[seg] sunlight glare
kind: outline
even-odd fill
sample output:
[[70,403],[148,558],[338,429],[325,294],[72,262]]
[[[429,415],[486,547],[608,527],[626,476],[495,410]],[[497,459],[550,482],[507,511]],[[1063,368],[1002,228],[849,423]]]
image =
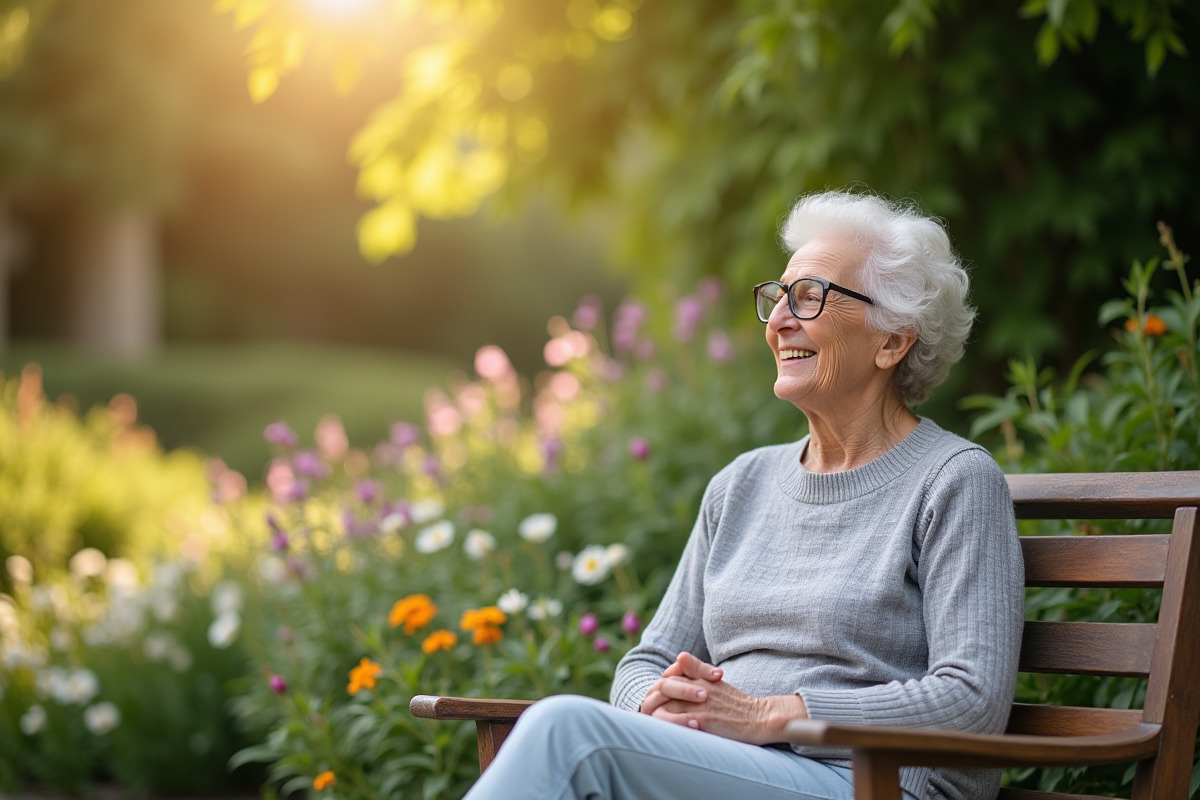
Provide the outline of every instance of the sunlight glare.
[[307,4],[316,12],[325,16],[334,16],[347,17],[360,15],[372,7],[378,4],[378,0],[306,0]]

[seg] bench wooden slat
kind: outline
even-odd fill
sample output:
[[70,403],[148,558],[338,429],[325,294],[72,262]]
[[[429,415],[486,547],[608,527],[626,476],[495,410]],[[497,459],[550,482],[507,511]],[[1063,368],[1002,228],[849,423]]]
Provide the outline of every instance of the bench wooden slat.
[[1031,790],[1020,789],[1002,788],[998,796],[998,800],[1112,800],[1112,798],[1092,795],[1068,794],[1056,792],[1043,792]]
[[1158,627],[1152,623],[1053,622],[1032,621],[1025,623],[1019,670],[1026,672],[1107,676],[1146,677],[1149,673]]
[[1033,587],[1060,586],[1132,588],[1161,588],[1165,575],[1170,535],[1074,536],[1025,536],[1020,539],[1025,560],[1026,584]]
[[1090,473],[1024,474],[1007,476],[1017,518],[1058,519],[1173,518],[1176,508],[1195,504],[1200,494],[1200,471],[1148,473]]
[[1135,727],[1142,721],[1142,711],[1138,709],[1089,708],[1066,706],[1039,705],[1015,703],[1012,708],[1006,732],[1015,734],[1055,736],[1084,735],[1103,735]]

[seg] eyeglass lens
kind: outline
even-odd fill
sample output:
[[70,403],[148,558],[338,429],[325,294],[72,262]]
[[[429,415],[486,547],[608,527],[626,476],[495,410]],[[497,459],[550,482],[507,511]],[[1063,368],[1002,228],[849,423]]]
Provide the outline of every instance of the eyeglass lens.
[[[824,287],[817,281],[802,279],[791,285],[791,309],[800,319],[810,319],[818,315],[823,307]],[[785,289],[775,282],[762,286],[756,295],[757,312],[760,319],[765,321],[769,318],[776,305],[782,300]]]

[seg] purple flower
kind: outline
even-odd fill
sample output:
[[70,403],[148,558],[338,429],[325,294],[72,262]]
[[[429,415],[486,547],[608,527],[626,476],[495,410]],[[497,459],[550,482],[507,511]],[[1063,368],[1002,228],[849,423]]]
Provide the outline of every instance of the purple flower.
[[555,472],[557,468],[559,455],[563,448],[563,442],[558,436],[552,435],[547,435],[541,439],[541,445],[544,462],[543,471],[546,474],[551,474]]
[[598,619],[594,613],[588,613],[581,618],[579,624],[580,633],[586,636],[591,636],[595,634],[598,629]]
[[406,422],[399,422],[392,425],[390,432],[392,443],[398,448],[402,450],[418,443],[420,439],[420,433],[418,427]]
[[642,437],[635,437],[630,440],[628,449],[630,455],[634,460],[643,461],[649,456],[650,450],[649,442]]
[[293,457],[292,464],[293,468],[297,474],[305,478],[318,481],[328,477],[330,471],[328,466],[315,452],[305,450],[298,453]]
[[366,505],[372,504],[379,498],[379,485],[375,482],[370,480],[366,480],[356,484],[355,491],[360,502]]
[[309,488],[309,482],[305,479],[301,478],[293,481],[289,486],[284,496],[285,500],[291,502],[298,503],[302,501],[307,497]]
[[641,629],[641,621],[636,613],[630,611],[625,614],[622,621],[622,629],[629,634],[635,634]]
[[421,468],[424,474],[436,480],[440,478],[440,466],[438,456],[431,454],[426,456],[422,463]]
[[277,674],[272,674],[269,679],[269,684],[270,688],[274,693],[282,695],[287,692],[287,684],[284,678]]
[[637,301],[626,300],[617,309],[614,322],[612,335],[614,348],[618,353],[630,351],[635,347],[640,329],[646,318],[646,307]]
[[674,320],[673,334],[676,341],[683,342],[689,341],[693,338],[697,326],[703,317],[704,307],[701,301],[695,297],[689,295],[680,299],[676,306]]
[[270,548],[276,552],[286,552],[289,545],[289,541],[287,533],[280,525],[273,514],[267,513],[266,520],[271,533],[270,538]]
[[608,651],[610,648],[610,643],[604,636],[597,636],[594,641],[593,645],[593,649],[597,652],[603,653]]
[[298,436],[284,421],[278,421],[268,425],[264,431],[264,438],[269,444],[289,449],[295,447],[298,443]]

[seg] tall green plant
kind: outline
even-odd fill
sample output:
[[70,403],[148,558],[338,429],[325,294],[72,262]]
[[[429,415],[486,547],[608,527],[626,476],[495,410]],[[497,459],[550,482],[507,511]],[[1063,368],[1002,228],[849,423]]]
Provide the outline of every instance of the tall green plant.
[[[994,437],[996,455],[1009,471],[1121,471],[1197,469],[1200,465],[1200,376],[1197,365],[1200,355],[1200,282],[1188,277],[1186,256],[1177,249],[1171,230],[1160,222],[1160,239],[1167,257],[1134,262],[1124,283],[1125,295],[1102,305],[1098,321],[1111,335],[1112,345],[1105,353],[1081,357],[1064,378],[1028,359],[1009,362],[1010,387],[1003,396],[971,396],[963,404],[979,412],[972,429],[974,435]],[[1153,622],[1157,617],[1160,594],[1146,590],[1097,590],[1037,589],[1027,597],[1027,613],[1030,619],[1059,619],[1064,615],[1091,621]],[[1021,675],[1017,699],[1040,703],[1135,708],[1144,701],[1145,681],[1122,678],[1092,678]],[[1127,797],[1134,770],[1124,767],[1042,770],[1034,788]],[[1164,531],[1165,521],[1147,522],[1133,529],[1112,530],[1109,521],[1081,521],[1065,529],[1045,532],[1072,534]],[[1030,787],[1035,780],[1031,770],[1009,772],[1010,783]],[[1189,796],[1200,794],[1200,740]]]

